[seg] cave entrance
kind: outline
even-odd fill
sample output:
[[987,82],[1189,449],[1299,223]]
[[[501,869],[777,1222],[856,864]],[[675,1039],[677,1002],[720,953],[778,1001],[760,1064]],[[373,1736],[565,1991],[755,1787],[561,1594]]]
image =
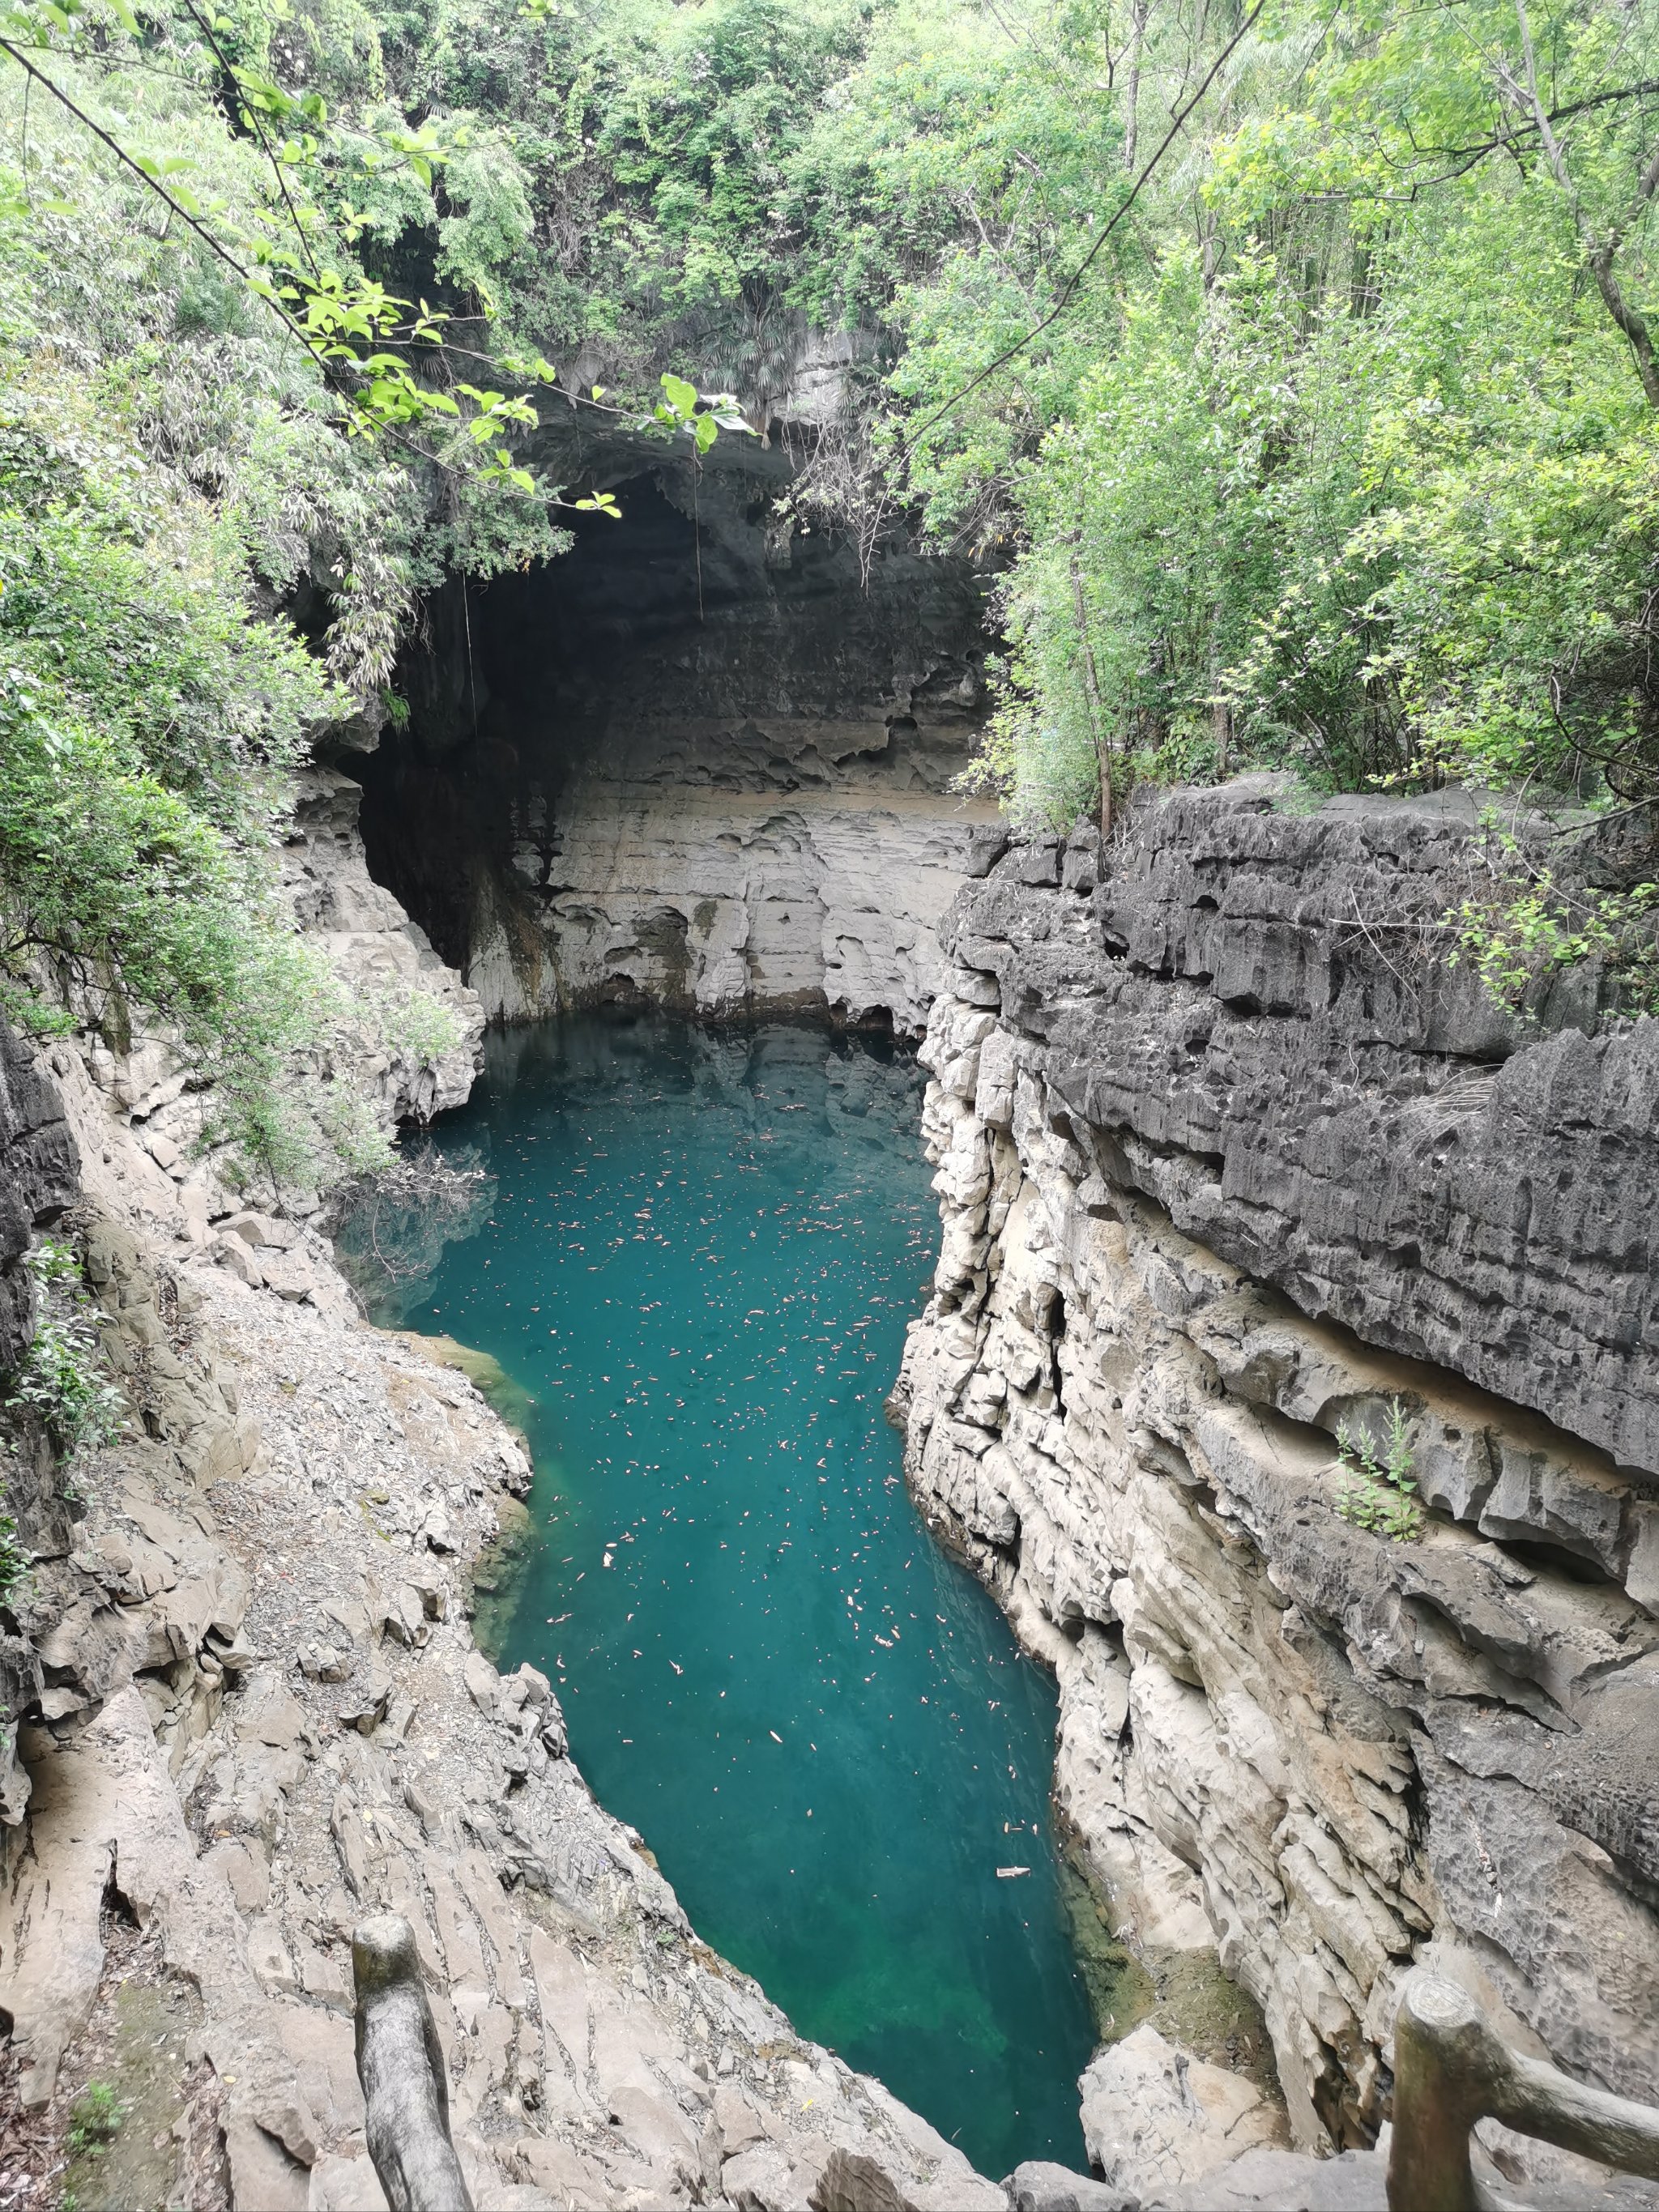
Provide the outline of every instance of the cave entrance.
[[851,1023],[886,1017],[905,1031],[919,1027],[928,989],[913,951],[951,896],[928,871],[963,873],[987,803],[965,807],[951,788],[978,732],[985,644],[980,584],[966,563],[890,549],[864,574],[856,548],[790,511],[787,455],[734,439],[717,445],[701,470],[637,437],[581,479],[612,489],[622,517],[568,510],[568,553],[483,581],[451,579],[427,601],[422,632],[396,673],[403,710],[369,752],[344,763],[363,786],[362,833],[370,869],[502,1019],[525,1018],[616,996],[617,964],[646,926],[685,931],[687,958],[635,976],[647,1000],[720,1014],[830,1006]]
[[484,580],[450,579],[427,601],[423,633],[400,661],[396,681],[408,718],[387,730],[375,750],[348,763],[363,784],[362,833],[371,872],[422,925],[442,958],[465,971],[475,947],[480,896],[513,868],[514,852],[527,838],[556,856],[556,802],[573,770],[599,753],[617,706],[652,669],[686,669],[695,630],[704,626],[710,605],[730,606],[730,585],[713,562],[698,604],[701,525],[670,500],[658,477],[644,474],[615,488],[623,518],[574,512],[566,518],[573,544],[562,556]]

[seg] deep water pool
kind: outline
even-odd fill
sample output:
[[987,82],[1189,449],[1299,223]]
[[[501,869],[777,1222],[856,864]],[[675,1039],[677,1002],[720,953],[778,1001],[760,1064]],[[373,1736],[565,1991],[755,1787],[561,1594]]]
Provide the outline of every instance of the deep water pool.
[[473,1102],[439,1126],[437,1148],[487,1170],[477,1211],[424,1271],[385,1291],[381,1316],[489,1352],[522,1392],[536,1467],[532,1547],[500,1657],[544,1668],[564,1698],[574,1753],[603,1803],[643,1832],[702,1936],[759,1980],[803,2032],[879,2076],[994,2177],[1035,2156],[1083,2163],[1075,2081],[1092,2045],[1089,2008],[1070,1947],[1048,1805],[1055,1695],[976,1583],[939,1551],[909,1499],[884,1403],[930,1269],[938,1221],[917,1131],[921,1077],[902,1053],[799,1027],[713,1034],[668,1020],[588,1018],[494,1036]]

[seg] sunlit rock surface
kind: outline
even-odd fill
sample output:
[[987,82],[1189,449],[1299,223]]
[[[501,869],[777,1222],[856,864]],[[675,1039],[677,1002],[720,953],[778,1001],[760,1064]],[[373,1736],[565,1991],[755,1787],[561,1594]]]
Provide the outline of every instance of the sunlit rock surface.
[[[347,1048],[386,1127],[413,1118],[422,1121],[464,1102],[471,1089],[485,1017],[477,994],[438,958],[423,931],[368,872],[359,828],[360,787],[337,769],[320,763],[299,771],[283,856],[284,883],[301,930],[320,944],[357,1010],[363,1033]],[[434,1049],[432,1030],[434,1016],[444,1030]]]

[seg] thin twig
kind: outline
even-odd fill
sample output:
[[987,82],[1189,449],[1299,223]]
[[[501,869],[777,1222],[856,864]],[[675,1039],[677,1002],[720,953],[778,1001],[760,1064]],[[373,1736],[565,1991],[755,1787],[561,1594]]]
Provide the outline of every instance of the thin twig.
[[[322,276],[289,189],[283,166],[268,141],[263,122],[251,104],[244,101],[244,110],[258,137],[272,169],[305,257],[314,278],[320,283]],[[240,97],[241,87],[236,72],[222,49],[211,27],[200,14],[192,0],[183,0],[187,12],[197,24],[216,58],[231,88]]]
[[1553,830],[1547,834],[1552,838],[1577,836],[1586,835],[1608,823],[1616,821],[1659,804],[1659,793],[1615,811],[1595,816],[1586,823]]
[[1029,330],[952,394],[912,432],[899,449],[900,459],[912,453],[921,436],[1054,323],[1065,311],[1081,281],[1098,257],[1119,222],[1128,214],[1143,188],[1231,56],[1254,26],[1264,7],[1266,0],[1255,0],[1249,14],[1217,58],[1195,91],[1176,113],[1163,141],[1135,179],[1127,196],[1107,221],[1097,240],[1066,283],[1054,307]]
[[[33,80],[37,81],[152,192],[157,196],[249,289],[255,289],[249,272],[202,222],[189,214],[181,204],[105,130],[94,122],[45,71],[36,66],[14,41],[0,37],[0,46]],[[260,293],[257,294],[315,357],[315,345],[311,337],[278,302]]]

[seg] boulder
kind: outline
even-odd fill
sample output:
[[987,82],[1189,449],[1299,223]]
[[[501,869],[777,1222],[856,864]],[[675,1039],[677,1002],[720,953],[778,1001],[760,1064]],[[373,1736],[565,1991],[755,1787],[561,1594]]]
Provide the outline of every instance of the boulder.
[[1283,2135],[1281,2117],[1257,2085],[1243,2076],[1200,2060],[1170,2044],[1151,2026],[1144,2024],[1119,2043],[1109,2046],[1094,2059],[1080,2080],[1083,2130],[1091,2160],[1109,2185],[1143,2195],[1205,2176],[1258,2145],[1278,2142]]
[[1076,2173],[1054,2162],[1028,2161],[1017,2167],[1006,2184],[1012,2212],[1139,2212],[1141,2199],[1132,2191]]
[[1385,2159],[1376,2152],[1350,2151],[1333,2159],[1316,2159],[1277,2148],[1258,2148],[1218,2170],[1158,2197],[1155,2212],[1387,2212]]

